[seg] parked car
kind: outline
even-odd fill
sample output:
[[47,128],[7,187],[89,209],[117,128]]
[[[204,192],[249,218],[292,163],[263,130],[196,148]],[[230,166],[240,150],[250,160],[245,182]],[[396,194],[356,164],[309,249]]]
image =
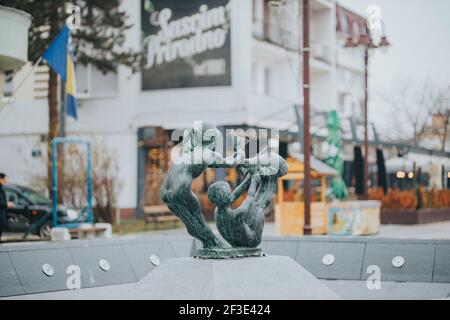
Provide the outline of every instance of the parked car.
[[[14,203],[14,207],[7,210],[9,224],[9,228],[3,231],[10,232],[25,232],[39,235],[42,239],[50,237],[50,232],[53,224],[52,205],[51,200],[39,193],[27,187],[14,184],[6,184],[4,187],[8,201]],[[57,218],[59,224],[72,223],[79,223],[87,221],[87,209],[77,210],[67,208],[62,205],[57,205]]]

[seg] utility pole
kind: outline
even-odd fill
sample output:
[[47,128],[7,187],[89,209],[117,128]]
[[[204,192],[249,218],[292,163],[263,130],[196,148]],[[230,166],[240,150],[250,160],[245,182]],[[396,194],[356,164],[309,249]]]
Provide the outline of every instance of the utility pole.
[[364,171],[363,196],[362,194],[363,199],[368,199],[369,177],[369,154],[368,131],[368,77],[369,55],[369,50],[379,48],[386,49],[390,46],[390,42],[386,38],[384,22],[381,20],[382,28],[382,34],[378,45],[375,45],[371,37],[370,31],[367,26],[367,22],[365,19],[363,25],[365,27],[365,31],[359,34],[359,38],[355,43],[354,39],[354,35],[350,33],[347,38],[345,45],[346,48],[355,48],[359,47],[363,49],[364,53],[364,91],[365,95],[364,102],[364,149],[365,153],[364,158]]
[[303,0],[301,5],[299,7],[302,12],[301,16],[303,21],[302,22],[303,46],[302,50],[303,60],[303,107],[304,133],[303,135],[304,139],[303,144],[304,148],[304,214],[305,218],[304,225],[304,235],[311,235],[312,231],[311,222],[311,180],[310,169],[311,147],[310,124],[310,68],[309,64],[310,52],[309,29],[309,0]]
[[364,79],[364,88],[365,92],[364,105],[364,148],[365,152],[364,159],[364,200],[368,200],[369,176],[369,154],[368,131],[368,67],[369,53],[369,49],[367,46],[364,50],[364,66],[365,70]]

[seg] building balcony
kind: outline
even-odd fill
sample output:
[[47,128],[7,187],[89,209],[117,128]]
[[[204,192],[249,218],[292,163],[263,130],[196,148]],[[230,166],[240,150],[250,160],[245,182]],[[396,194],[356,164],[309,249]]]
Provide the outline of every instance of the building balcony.
[[[301,38],[298,35],[298,31],[289,30],[282,27],[275,23],[268,22],[263,20],[253,20],[253,37],[258,40],[280,47],[292,53],[298,53],[299,51]],[[330,46],[322,41],[313,40],[310,41],[312,58],[327,64],[332,64],[332,54]]]
[[311,44],[310,42],[312,56],[313,58],[331,65],[332,61],[332,54],[330,46],[323,42],[318,41],[314,40],[311,40]]
[[0,71],[14,70],[24,65],[28,59],[28,32],[31,22],[31,16],[25,12],[3,6],[0,6],[0,39],[2,39],[0,43]]
[[298,52],[299,48],[299,38],[297,37],[298,33],[284,28],[275,23],[268,22],[263,20],[254,19],[253,24],[253,37],[259,40],[264,41],[283,48],[290,51]]

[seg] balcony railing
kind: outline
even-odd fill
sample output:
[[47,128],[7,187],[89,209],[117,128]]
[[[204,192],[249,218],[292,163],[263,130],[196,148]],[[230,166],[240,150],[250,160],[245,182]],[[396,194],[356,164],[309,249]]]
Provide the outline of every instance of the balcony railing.
[[263,20],[254,19],[253,24],[253,36],[257,39],[262,40],[267,42],[284,48],[291,51],[299,51],[299,40],[297,36],[298,32],[293,32],[282,27],[275,23],[271,23]]
[[313,57],[314,58],[323,62],[330,64],[332,61],[332,55],[330,46],[322,42],[314,40],[311,40],[310,47],[311,45],[311,53]]
[[[282,47],[290,51],[299,52],[299,44],[301,39],[296,31],[289,30],[275,23],[271,23],[263,20],[253,20],[253,34],[254,38]],[[331,63],[331,59],[332,55],[330,46],[321,41],[311,40],[311,50],[313,58],[326,63]]]

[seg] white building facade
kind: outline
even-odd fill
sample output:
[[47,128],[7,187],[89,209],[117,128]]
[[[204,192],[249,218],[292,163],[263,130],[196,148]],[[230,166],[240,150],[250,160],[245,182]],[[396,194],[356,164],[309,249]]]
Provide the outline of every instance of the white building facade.
[[[117,74],[103,74],[92,66],[77,65],[79,120],[67,119],[67,135],[103,141],[116,154],[122,186],[119,196],[119,208],[130,215],[139,204],[148,153],[155,130],[169,130],[192,126],[195,121],[211,121],[220,126],[254,126],[290,131],[295,135],[298,130],[298,123],[294,108],[302,105],[299,20],[300,13],[297,0],[288,1],[282,6],[274,6],[265,0],[194,0],[188,5],[183,0],[128,0],[121,5],[134,25],[127,32],[126,47],[136,50],[144,48],[147,56],[147,64],[142,72],[132,73],[127,67],[120,67]],[[338,30],[339,8],[334,0],[311,0],[311,102],[313,115],[335,110],[348,117],[362,117],[361,109],[363,94],[363,55],[343,48],[347,34]],[[48,127],[47,78],[46,67],[37,67],[29,77],[30,65],[14,73],[8,88],[15,88],[27,76],[23,84],[0,113],[0,171],[6,171],[14,182],[28,184],[31,177],[37,174],[45,175],[46,135]],[[319,120],[312,130],[320,131],[322,125]]]

